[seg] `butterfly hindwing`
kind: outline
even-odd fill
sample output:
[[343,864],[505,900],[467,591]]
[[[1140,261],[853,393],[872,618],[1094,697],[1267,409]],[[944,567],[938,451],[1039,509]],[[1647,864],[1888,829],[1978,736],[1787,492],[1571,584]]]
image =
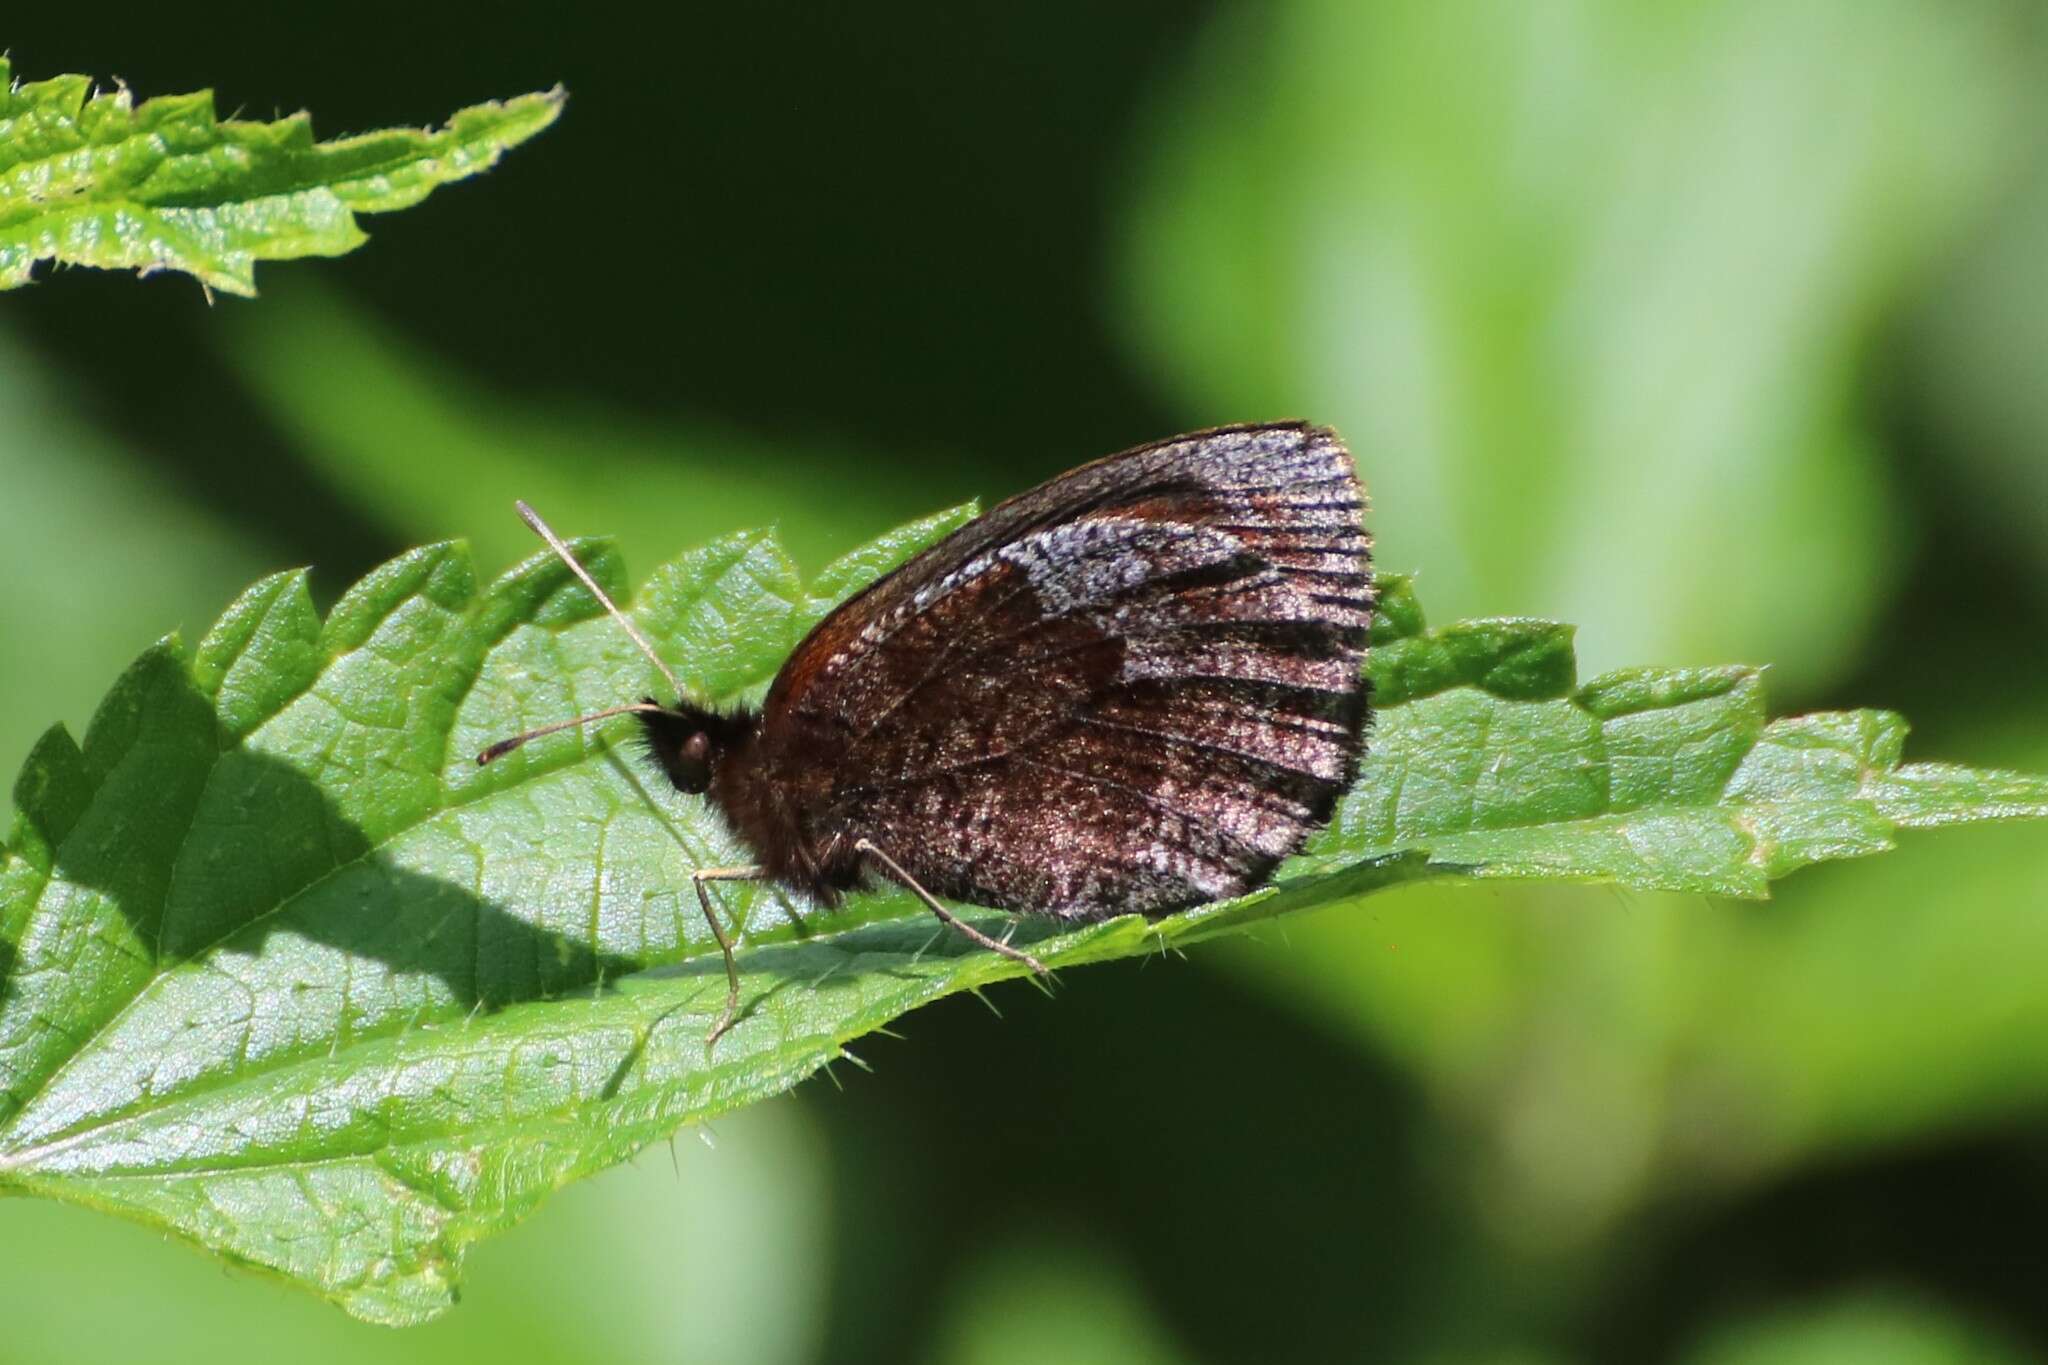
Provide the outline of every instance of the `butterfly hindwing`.
[[1349,455],[1331,433],[1299,423],[1198,433],[1095,462],[999,506],[832,613],[793,654],[767,699],[768,729],[804,740],[763,760],[811,774],[802,822],[809,838],[875,836],[933,892],[980,903],[1089,919],[1132,910],[1156,914],[1249,889],[1324,822],[1355,770],[1366,712],[1361,666],[1372,602],[1362,498]]

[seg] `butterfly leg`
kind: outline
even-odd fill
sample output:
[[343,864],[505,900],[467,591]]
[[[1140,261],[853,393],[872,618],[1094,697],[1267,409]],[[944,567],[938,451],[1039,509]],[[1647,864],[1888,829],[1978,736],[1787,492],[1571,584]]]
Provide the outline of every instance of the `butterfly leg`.
[[723,1013],[706,1038],[707,1055],[719,1038],[732,1027],[737,1015],[739,986],[732,942],[719,920],[706,885],[710,881],[745,881],[764,880],[768,875],[766,869],[758,867],[704,868],[693,871],[691,877],[707,923],[721,950],[728,979],[728,994]]
[[916,896],[946,925],[983,947],[1022,963],[1041,976],[1051,975],[1045,965],[1033,956],[984,934],[958,918],[948,910],[892,857],[864,836],[853,844],[856,852],[874,859],[897,881]]

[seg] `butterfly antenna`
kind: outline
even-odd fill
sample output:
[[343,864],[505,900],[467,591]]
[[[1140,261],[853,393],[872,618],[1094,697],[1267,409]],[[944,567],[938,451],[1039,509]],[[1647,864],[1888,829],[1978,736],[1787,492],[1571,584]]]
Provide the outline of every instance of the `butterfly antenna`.
[[[528,503],[515,499],[515,507],[526,524],[547,543],[550,548],[591,592],[669,682],[675,696],[681,699],[683,690],[676,676],[656,651],[650,641],[618,607],[580,562],[565,543]],[[598,714],[607,715],[647,708],[635,706]]]
[[532,739],[622,714],[643,713],[666,713],[668,709],[650,702],[644,702],[615,707],[536,728],[494,743],[479,753],[476,758],[477,766],[483,766],[517,749]]

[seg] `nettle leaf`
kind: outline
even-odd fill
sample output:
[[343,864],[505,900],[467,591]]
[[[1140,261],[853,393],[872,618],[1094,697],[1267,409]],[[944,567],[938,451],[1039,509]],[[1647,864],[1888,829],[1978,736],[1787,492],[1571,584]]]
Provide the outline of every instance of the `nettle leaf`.
[[[690,869],[744,858],[704,804],[650,780],[619,723],[546,737],[485,770],[471,756],[505,734],[655,689],[655,672],[558,563],[540,555],[480,590],[461,546],[432,545],[379,568],[320,619],[297,572],[259,582],[191,651],[170,639],[145,654],[107,696],[81,745],[55,728],[34,748],[16,786],[17,825],[0,866],[0,1192],[48,1195],[121,1213],[308,1286],[365,1319],[414,1323],[448,1305],[466,1245],[521,1218],[554,1188],[627,1158],[680,1127],[787,1090],[905,1011],[1018,974],[1016,965],[943,932],[908,896],[873,894],[798,927],[774,888],[721,888],[746,928],[741,1021],[708,1057],[703,1036],[724,1003],[723,968],[689,890]],[[1056,966],[1146,954],[1418,877],[1546,876],[1751,895],[1803,863],[1878,851],[1905,826],[2048,816],[2048,779],[1899,762],[1902,722],[1874,712],[1767,721],[1756,670],[1627,671],[1577,685],[1568,627],[1510,619],[1427,629],[1407,579],[1386,576],[1372,666],[1380,704],[1370,760],[1334,826],[1262,892],[1151,924],[1133,916],[1067,933],[1038,920],[1018,936]],[[758,693],[807,627],[837,601],[971,516],[965,507],[903,529],[803,583],[770,534],[736,534],[668,563],[633,597],[633,614],[693,688],[718,697]],[[579,550],[610,592],[625,586],[615,553],[590,542]]]
[[317,143],[305,112],[271,122],[216,119],[211,91],[153,98],[137,105],[125,87],[95,95],[90,79],[75,74],[15,86],[8,61],[0,57],[0,290],[27,285],[38,262],[189,273],[211,289],[253,296],[255,261],[345,254],[366,240],[355,214],[409,208],[439,186],[477,174],[555,120],[566,97],[560,89],[464,108],[437,130],[396,129]]
[[1379,712],[1369,761],[1324,838],[1292,867],[1326,871],[1358,860],[1423,851],[1467,876],[1610,881],[1640,888],[1763,898],[1770,880],[1817,862],[1891,849],[1896,831],[1973,821],[2048,817],[2048,777],[1901,761],[1907,723],[1893,712],[1855,711],[1769,720],[1759,668],[1623,669],[1578,685],[1570,626],[1526,619],[1484,620],[1426,630],[1408,579],[1385,579],[1371,668]]

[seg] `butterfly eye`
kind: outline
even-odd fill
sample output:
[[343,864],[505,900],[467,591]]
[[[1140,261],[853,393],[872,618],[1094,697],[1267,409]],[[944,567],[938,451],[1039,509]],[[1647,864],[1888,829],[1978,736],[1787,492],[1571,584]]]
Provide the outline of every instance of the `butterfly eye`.
[[705,731],[698,730],[690,733],[664,761],[667,772],[677,789],[687,794],[701,794],[709,788],[711,773],[710,757],[712,745],[709,735]]

